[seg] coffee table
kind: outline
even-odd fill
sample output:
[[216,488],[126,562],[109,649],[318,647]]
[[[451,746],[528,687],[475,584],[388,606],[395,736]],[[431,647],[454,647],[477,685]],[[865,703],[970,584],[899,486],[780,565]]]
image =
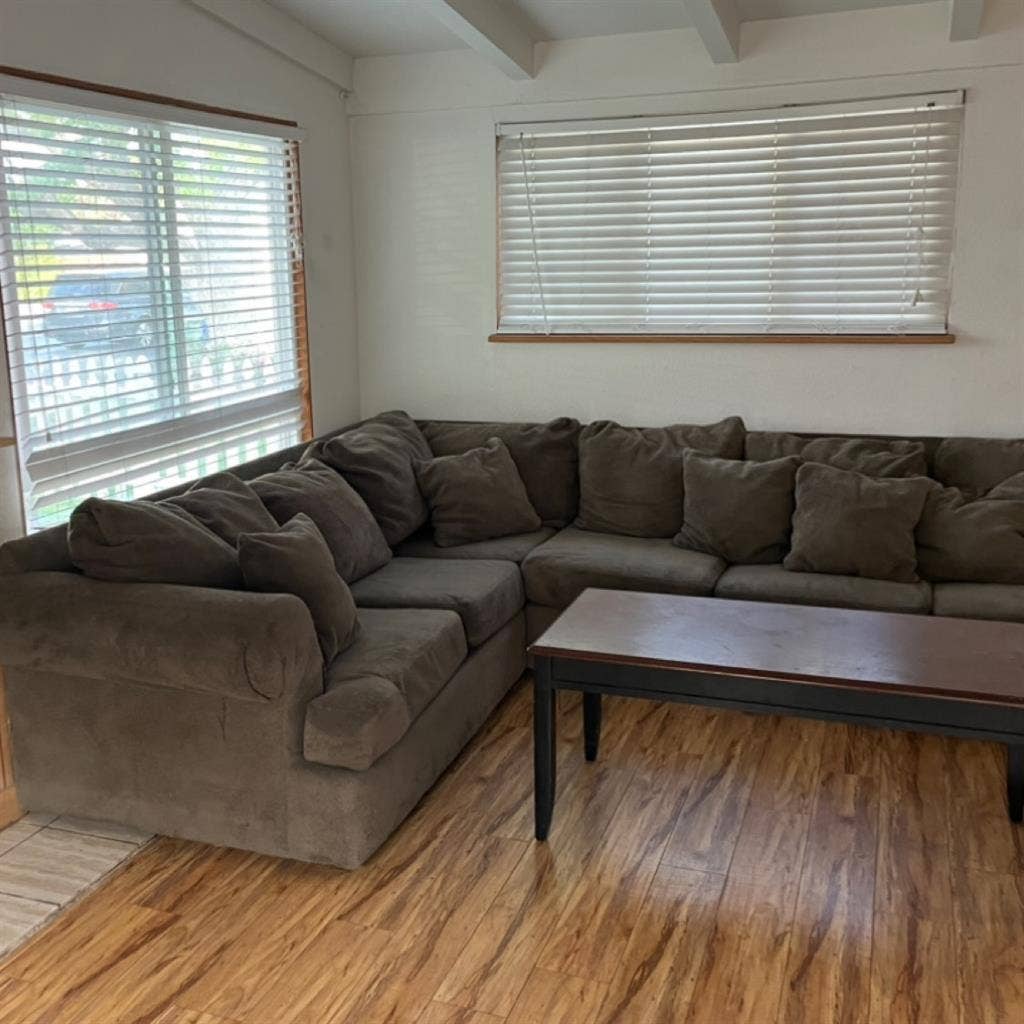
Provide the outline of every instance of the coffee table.
[[1020,823],[1024,809],[1024,628],[1022,624],[595,589],[587,589],[530,647],[534,660],[535,833],[538,840],[547,839],[554,806],[556,782],[556,691],[574,690],[583,692],[585,757],[597,758],[601,724],[601,696],[607,694],[686,702],[741,710],[810,717],[994,741],[1007,745],[1007,793],[1010,820]]

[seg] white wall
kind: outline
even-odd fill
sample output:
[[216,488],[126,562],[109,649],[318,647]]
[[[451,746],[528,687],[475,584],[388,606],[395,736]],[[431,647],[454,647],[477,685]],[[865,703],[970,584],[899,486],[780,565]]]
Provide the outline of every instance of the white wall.
[[[539,48],[540,75],[531,82],[512,82],[468,52],[360,59],[355,66],[355,94],[350,100],[362,413],[400,406],[416,415],[473,418],[540,418],[563,414],[649,424],[741,413],[751,427],[1024,436],[1024,0],[990,0],[980,40],[955,44],[947,42],[947,3],[745,24],[741,62],[713,66],[691,30],[551,43]],[[494,123],[509,120],[698,111],[865,97],[952,88],[968,90],[951,324],[958,337],[954,346],[752,345],[488,345],[496,318]]]
[[344,104],[337,87],[233,30],[182,0],[0,0],[0,64],[295,120],[305,129],[301,160],[314,418],[317,431],[344,424],[358,414],[358,382],[351,239],[348,135]]

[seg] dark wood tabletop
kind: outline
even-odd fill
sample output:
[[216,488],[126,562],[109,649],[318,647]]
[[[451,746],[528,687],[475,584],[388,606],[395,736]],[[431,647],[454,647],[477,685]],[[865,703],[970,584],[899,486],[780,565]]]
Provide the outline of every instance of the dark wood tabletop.
[[1024,705],[1024,624],[609,590],[587,589],[530,648],[534,655],[752,677],[894,692],[913,693],[998,704]]

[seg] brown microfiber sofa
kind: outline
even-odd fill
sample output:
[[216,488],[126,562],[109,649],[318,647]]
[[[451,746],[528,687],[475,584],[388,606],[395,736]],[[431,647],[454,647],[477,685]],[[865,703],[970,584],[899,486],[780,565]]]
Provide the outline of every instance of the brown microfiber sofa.
[[[400,823],[524,671],[526,644],[587,586],[1024,621],[1024,585],[887,581],[786,571],[781,564],[730,566],[715,556],[675,547],[669,537],[627,536],[578,528],[580,424],[565,418],[548,424],[419,422],[435,456],[463,452],[496,435],[506,441],[544,526],[527,534],[445,548],[435,546],[428,527],[395,544],[392,561],[352,585],[363,628],[357,643],[324,668],[309,612],[295,596],[163,585],[100,582],[79,574],[70,561],[65,529],[52,529],[0,547],[0,661],[5,669],[18,789],[25,807],[123,822],[149,831],[346,867],[361,865]],[[305,451],[303,444],[237,468],[245,480],[276,469]],[[1024,448],[995,452],[994,475],[1011,475]],[[751,455],[748,435],[739,420],[740,448],[731,456]],[[927,439],[925,456],[932,465],[940,439]]]

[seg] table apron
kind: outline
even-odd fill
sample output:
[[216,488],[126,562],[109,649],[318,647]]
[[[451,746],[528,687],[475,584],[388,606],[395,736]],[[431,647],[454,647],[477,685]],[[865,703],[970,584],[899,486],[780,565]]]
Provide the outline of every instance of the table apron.
[[764,678],[715,674],[551,657],[551,684],[553,688],[690,703],[760,713],[789,715],[988,740],[1013,745],[1024,744],[1024,708],[919,694],[891,693],[842,686],[778,681]]

